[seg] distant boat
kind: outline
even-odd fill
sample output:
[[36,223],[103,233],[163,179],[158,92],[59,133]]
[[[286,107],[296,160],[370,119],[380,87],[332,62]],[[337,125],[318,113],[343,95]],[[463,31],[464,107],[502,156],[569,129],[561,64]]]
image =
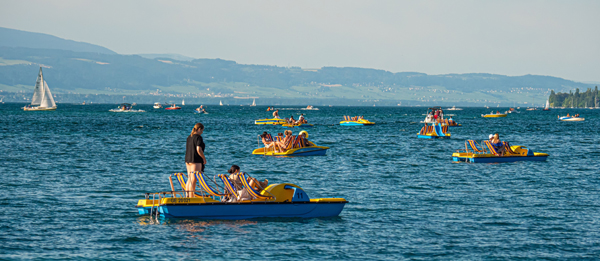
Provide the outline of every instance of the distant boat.
[[134,105],[126,103],[122,103],[117,109],[112,109],[108,111],[115,112],[146,112],[143,110],[136,110],[132,109],[132,105],[133,107]]
[[154,109],[159,109],[163,108],[163,105],[161,103],[157,102],[155,102],[153,106]]
[[[33,96],[31,104],[23,107],[24,111],[49,111],[56,110],[57,107],[49,88],[47,84],[43,78],[42,68],[40,67],[39,73],[37,78]],[[35,105],[39,105],[36,107],[31,107]]]
[[547,100],[545,107],[543,110],[544,111],[549,111],[550,109],[549,100]]
[[223,104],[221,100],[219,105],[222,106],[223,106]]
[[457,108],[454,106],[451,108],[447,108],[447,110],[464,110],[461,108]]
[[181,108],[182,107],[176,106],[176,104],[172,104],[172,106],[170,107],[166,107],[165,110],[180,110]]
[[182,106],[186,105],[185,104],[185,102],[183,98],[182,100]]
[[253,99],[253,103],[249,106],[256,106],[255,99]]

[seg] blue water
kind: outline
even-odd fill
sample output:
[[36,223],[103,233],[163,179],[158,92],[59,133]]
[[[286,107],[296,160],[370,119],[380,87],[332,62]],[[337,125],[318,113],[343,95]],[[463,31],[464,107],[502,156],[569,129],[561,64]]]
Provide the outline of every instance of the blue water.
[[[600,257],[600,247],[599,110],[573,109],[526,112],[496,119],[480,118],[490,109],[472,108],[454,112],[462,128],[451,128],[452,138],[448,140],[415,139],[426,108],[376,107],[321,107],[319,111],[283,110],[280,115],[286,117],[303,112],[315,127],[307,130],[313,142],[332,148],[322,157],[275,158],[250,155],[257,144],[256,136],[264,131],[283,132],[281,127],[254,125],[252,120],[268,116],[266,107],[208,106],[206,115],[192,114],[193,106],[186,106],[180,111],[155,110],[149,105],[136,106],[147,113],[112,113],[107,111],[117,105],[97,105],[83,106],[60,104],[56,112],[22,112],[19,104],[0,104],[0,205],[0,259],[58,258],[159,259],[295,259],[310,260],[333,259],[575,259]],[[207,175],[223,173],[234,163],[258,179],[268,178],[272,183],[289,182],[299,185],[312,197],[344,197],[350,202],[338,218],[304,219],[265,219],[236,221],[169,219],[154,225],[148,216],[138,216],[135,206],[144,193],[169,190],[168,174],[184,171],[184,141],[197,121],[207,126],[203,135],[206,143]],[[505,140],[551,154],[546,162],[523,162],[496,164],[452,163],[451,153],[464,147],[465,139],[481,140],[496,132]],[[368,127],[344,127],[336,125],[344,115],[362,115],[378,124]],[[583,122],[557,122],[556,115],[577,112],[587,119]]]

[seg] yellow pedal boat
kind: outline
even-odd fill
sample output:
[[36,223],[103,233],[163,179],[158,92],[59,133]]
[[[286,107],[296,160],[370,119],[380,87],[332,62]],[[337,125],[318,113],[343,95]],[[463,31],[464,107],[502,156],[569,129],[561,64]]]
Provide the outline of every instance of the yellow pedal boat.
[[348,116],[344,116],[344,118],[345,120],[340,122],[340,125],[343,126],[358,126],[373,125],[376,123],[370,121],[363,118],[361,118],[356,120],[352,120],[352,117]]
[[512,146],[507,142],[503,142],[504,155],[501,156],[488,140],[481,142],[486,146],[481,148],[477,146],[478,144],[473,140],[467,140],[465,143],[465,151],[458,151],[452,154],[453,160],[455,162],[486,163],[500,163],[505,162],[528,161],[545,161],[549,155],[545,153],[535,152],[524,146],[518,145]]
[[490,113],[492,114],[482,114],[481,116],[485,118],[494,118],[505,117],[508,115],[506,114],[498,113],[494,114]]
[[[288,140],[288,143],[284,144],[285,148],[279,148],[278,145],[270,146],[269,148],[265,147],[260,147],[262,139],[259,134],[258,139],[259,148],[255,149],[252,153],[253,155],[274,156],[324,156],[329,148],[324,146],[319,146],[314,143],[310,141],[306,140],[307,144],[303,144],[300,134],[305,133],[307,139],[309,134],[305,131],[301,131],[298,136],[291,136],[291,139]],[[279,137],[274,138],[269,134],[264,138],[268,142],[272,142],[274,141],[279,142],[281,141]]]
[[271,119],[263,119],[255,120],[255,124],[258,125],[281,125],[286,124],[286,121],[283,119],[278,119],[275,118]]
[[[225,200],[232,195],[237,195],[237,190],[231,181],[224,175],[218,175],[222,182],[213,181],[201,172],[194,172],[200,185],[197,190],[194,197],[183,197],[184,191],[174,191],[171,175],[171,191],[152,193],[146,193],[145,198],[138,201],[136,207],[140,215],[147,215],[166,218],[228,219],[232,220],[275,217],[280,218],[304,218],[333,217],[339,215],[348,201],[343,198],[310,198],[306,192],[300,187],[292,183],[271,184],[261,191],[254,190],[246,182],[242,182],[248,193],[255,199],[232,202]],[[183,188],[185,185],[185,179],[181,177],[184,173],[174,173]],[[247,174],[243,172],[242,177],[246,178]]]

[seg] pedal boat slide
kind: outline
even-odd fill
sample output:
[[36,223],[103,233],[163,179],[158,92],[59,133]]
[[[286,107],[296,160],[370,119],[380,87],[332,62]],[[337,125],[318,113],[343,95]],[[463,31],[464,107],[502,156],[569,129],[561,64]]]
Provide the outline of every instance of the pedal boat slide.
[[274,118],[272,119],[263,119],[255,120],[255,124],[258,125],[282,125],[288,123],[283,119],[278,119]]
[[417,135],[418,138],[427,139],[432,139],[449,138],[452,136],[451,135],[448,131],[448,126],[442,126],[441,124],[437,123],[436,124],[428,125],[423,126],[419,133]]
[[340,125],[343,126],[364,126],[375,125],[375,123],[365,119],[352,120],[351,117],[347,116],[344,116],[345,120],[340,122]]
[[[136,207],[140,215],[160,216],[166,218],[187,218],[235,220],[257,218],[305,218],[334,217],[339,215],[348,201],[343,198],[310,198],[301,187],[290,183],[272,184],[260,192],[255,190],[248,186],[247,182],[241,182],[250,188],[249,193],[256,199],[233,202],[221,202],[219,198],[230,194],[213,189],[216,185],[211,186],[206,182],[214,182],[200,172],[194,172],[200,185],[194,198],[183,197],[184,191],[174,191],[171,175],[170,178],[172,191],[153,193],[146,193],[145,199],[139,200]],[[226,175],[218,175],[223,182],[224,191],[236,191]],[[177,173],[173,175],[179,175],[180,183],[186,180],[182,177],[188,175],[181,173]]]
[[479,148],[474,140],[467,140],[465,143],[465,152],[458,151],[452,154],[453,160],[455,162],[485,163],[500,163],[505,162],[528,161],[545,161],[549,155],[545,153],[535,152],[524,146],[519,145],[511,146],[507,142],[503,142],[505,147],[505,155],[500,157],[495,149],[488,140],[482,141],[488,148]]
[[[319,146],[312,142],[308,140],[309,146],[300,147],[299,136],[292,136],[292,141],[287,147],[288,149],[282,152],[279,152],[272,146],[268,148],[264,147],[260,147],[262,143],[260,135],[258,138],[258,143],[259,148],[255,149],[252,153],[253,155],[274,156],[286,157],[289,156],[325,156],[327,151],[330,147]],[[268,139],[273,140],[273,139],[269,133]],[[278,136],[274,139],[278,140]]]

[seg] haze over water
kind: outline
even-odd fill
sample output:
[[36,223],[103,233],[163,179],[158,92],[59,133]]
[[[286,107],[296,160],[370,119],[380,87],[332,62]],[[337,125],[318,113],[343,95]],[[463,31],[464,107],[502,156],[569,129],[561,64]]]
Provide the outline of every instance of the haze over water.
[[[522,112],[505,118],[485,119],[479,116],[493,109],[473,108],[452,112],[463,127],[450,129],[451,140],[416,140],[426,108],[384,107],[320,107],[319,111],[282,110],[279,115],[286,117],[303,113],[315,127],[307,130],[311,141],[331,148],[324,157],[275,158],[250,155],[257,146],[257,135],[265,131],[272,133],[283,132],[281,127],[254,125],[253,120],[270,116],[265,107],[208,106],[206,115],[192,114],[193,106],[184,106],[181,111],[154,110],[150,105],[135,106],[147,113],[113,113],[108,111],[117,105],[96,105],[82,106],[63,104],[54,112],[22,112],[20,104],[1,104],[0,109],[0,182],[2,210],[0,214],[0,259],[44,258],[177,259],[378,259],[535,259],[598,258],[600,251],[600,187],[599,172],[600,140],[598,136],[600,110],[578,109]],[[271,183],[289,182],[299,185],[312,197],[343,197],[349,201],[339,217],[320,219],[263,219],[236,221],[180,219],[162,219],[160,224],[152,224],[147,216],[138,216],[135,206],[145,193],[170,190],[168,174],[184,171],[185,140],[196,122],[204,123],[208,176],[224,173],[233,163],[258,179],[268,178]],[[452,163],[451,152],[463,148],[465,139],[483,140],[496,131],[502,140],[550,154],[547,162],[523,162],[496,164]],[[337,125],[344,115],[362,115],[378,124],[368,127],[344,127]],[[585,122],[558,122],[556,115],[580,113]]]

